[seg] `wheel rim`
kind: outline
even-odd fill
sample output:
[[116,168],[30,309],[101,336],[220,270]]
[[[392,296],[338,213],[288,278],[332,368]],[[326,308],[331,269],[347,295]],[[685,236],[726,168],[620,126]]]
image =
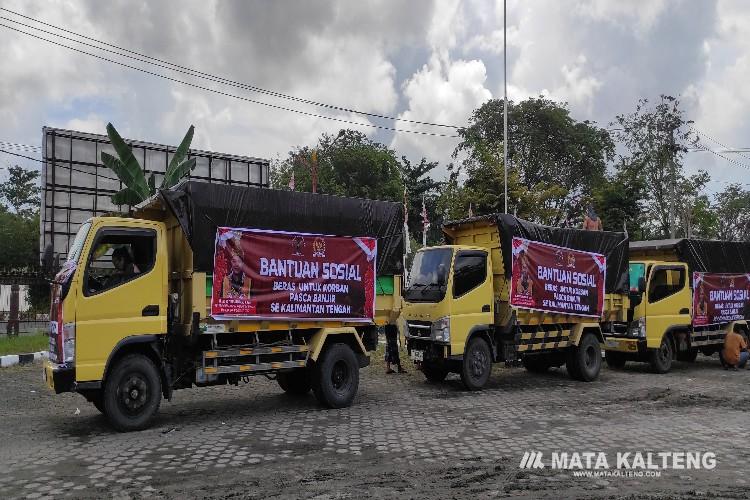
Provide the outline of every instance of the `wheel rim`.
[[332,386],[337,393],[341,394],[347,392],[352,379],[350,368],[346,362],[342,360],[340,360],[335,363],[331,372],[331,378]]
[[585,349],[584,356],[584,364],[586,368],[592,368],[596,363],[597,350],[594,346],[590,345]]
[[666,364],[669,360],[670,356],[670,350],[669,346],[667,342],[662,342],[661,346],[659,350],[659,355],[660,361],[662,364]]
[[141,373],[133,373],[123,378],[121,383],[118,388],[118,393],[117,402],[123,412],[129,415],[137,415],[141,413],[148,404],[150,393],[146,378]]
[[478,348],[473,350],[470,360],[470,373],[473,379],[480,379],[484,374],[486,370],[487,361],[487,357],[485,352]]

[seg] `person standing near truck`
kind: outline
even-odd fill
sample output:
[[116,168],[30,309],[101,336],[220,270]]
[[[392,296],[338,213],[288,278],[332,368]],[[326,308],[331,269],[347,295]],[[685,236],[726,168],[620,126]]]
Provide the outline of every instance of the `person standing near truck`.
[[398,342],[398,328],[394,325],[387,325],[384,327],[386,338],[385,358],[386,368],[386,374],[399,373],[406,373],[406,370],[402,368],[400,360]]
[[739,368],[744,368],[750,356],[750,354],[747,349],[747,343],[743,336],[733,331],[731,331],[726,335],[723,349],[721,353],[721,360],[725,369],[732,367],[735,371]]

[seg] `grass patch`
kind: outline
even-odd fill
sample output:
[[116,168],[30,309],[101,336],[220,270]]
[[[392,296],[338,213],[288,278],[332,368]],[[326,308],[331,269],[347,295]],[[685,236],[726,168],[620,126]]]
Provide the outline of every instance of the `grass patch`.
[[19,336],[8,337],[7,335],[0,336],[0,355],[32,353],[48,349],[49,341],[47,334],[35,334],[37,335]]

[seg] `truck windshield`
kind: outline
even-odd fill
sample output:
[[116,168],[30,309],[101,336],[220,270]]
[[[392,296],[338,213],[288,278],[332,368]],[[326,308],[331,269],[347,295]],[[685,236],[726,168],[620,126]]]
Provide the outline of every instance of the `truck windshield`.
[[631,292],[638,292],[638,283],[640,278],[645,277],[645,264],[641,263],[629,263],[629,287]]
[[79,229],[73,242],[70,247],[67,258],[67,262],[73,264],[77,263],[82,251],[84,243],[87,237],[89,230],[91,226],[91,222],[85,222]]
[[414,258],[408,284],[404,294],[406,300],[417,302],[439,302],[444,296],[448,279],[448,274],[451,266],[452,250],[447,248],[437,248],[417,252]]

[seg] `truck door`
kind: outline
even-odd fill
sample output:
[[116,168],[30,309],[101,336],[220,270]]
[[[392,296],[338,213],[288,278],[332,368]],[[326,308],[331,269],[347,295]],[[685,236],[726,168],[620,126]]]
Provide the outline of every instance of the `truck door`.
[[656,265],[651,269],[646,295],[646,316],[647,348],[659,348],[662,337],[671,327],[689,325],[691,321],[691,294],[687,278],[687,268],[683,263],[673,265]]
[[164,245],[162,228],[157,224],[152,225],[139,224],[139,227],[100,227],[96,232],[84,260],[85,267],[82,271],[76,303],[76,381],[102,380],[108,358],[119,342],[129,336],[166,334],[166,252],[158,249]]
[[451,316],[451,354],[463,354],[466,340],[473,327],[480,325],[489,325],[493,323],[493,298],[492,273],[488,263],[488,256],[486,252],[479,250],[462,250],[457,253],[454,260],[453,273],[452,295]]

